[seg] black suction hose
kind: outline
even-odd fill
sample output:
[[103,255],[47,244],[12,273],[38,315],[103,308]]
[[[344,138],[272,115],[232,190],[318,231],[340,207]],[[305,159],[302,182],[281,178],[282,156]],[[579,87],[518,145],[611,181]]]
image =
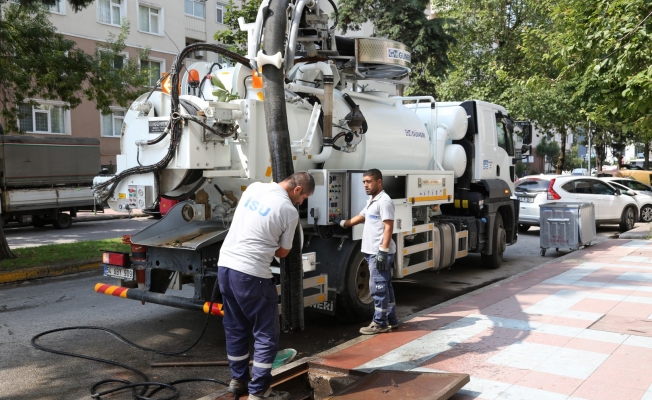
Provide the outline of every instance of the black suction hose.
[[[273,178],[275,182],[280,182],[294,173],[289,132],[288,128],[284,84],[284,69],[267,64],[262,66],[262,72],[264,79],[264,106],[270,153],[272,161]],[[281,278],[282,329],[286,332],[296,332],[304,329],[303,291],[303,277],[299,225],[297,225],[290,253],[286,258],[281,259]],[[263,51],[266,55],[285,54],[285,48],[286,16],[289,0],[272,0],[265,21],[265,32],[263,44]]]

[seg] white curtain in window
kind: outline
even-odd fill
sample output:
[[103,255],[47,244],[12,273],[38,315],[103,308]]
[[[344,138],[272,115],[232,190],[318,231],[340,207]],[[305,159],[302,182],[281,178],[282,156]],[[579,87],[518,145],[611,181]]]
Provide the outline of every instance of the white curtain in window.
[[191,0],[185,0],[184,3],[184,10],[185,14],[191,15],[195,15],[193,13],[193,1]]
[[140,7],[139,5],[139,29],[142,31],[148,32],[150,31],[149,20],[149,8],[141,5]]
[[154,8],[148,10],[150,10],[150,28],[151,28],[150,32],[158,34],[159,32],[159,18],[158,13],[159,15],[159,10],[157,9],[152,9]]
[[111,23],[111,7],[110,0],[99,0],[98,3],[99,14],[99,18],[100,22],[107,23]]
[[113,127],[112,114],[102,114],[101,118],[102,122],[102,134],[105,136],[111,136],[113,132]]
[[198,1],[200,2],[195,2],[194,6],[195,16],[201,18],[205,18],[205,3],[202,1]]
[[114,117],[113,136],[120,136],[125,113],[124,111],[114,111]]
[[29,132],[33,131],[32,106],[28,104],[19,104],[19,112],[20,116],[19,121],[19,127],[22,131]]
[[121,19],[120,10],[121,12],[120,5],[120,1],[113,0],[114,5],[112,7],[112,15],[113,17],[112,24],[118,25],[121,23]]
[[50,111],[51,125],[51,133],[61,133],[59,134],[65,133],[65,109],[61,106],[52,106]]

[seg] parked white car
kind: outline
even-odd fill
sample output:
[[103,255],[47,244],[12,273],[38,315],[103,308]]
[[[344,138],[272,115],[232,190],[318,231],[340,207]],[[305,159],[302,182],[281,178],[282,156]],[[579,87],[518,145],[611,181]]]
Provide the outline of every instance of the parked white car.
[[619,183],[617,180],[605,178],[601,178],[604,180],[608,180],[609,183],[616,188],[621,190],[621,193],[632,196],[637,203],[639,210],[640,221],[645,222],[652,222],[652,197],[648,193],[650,192],[638,191],[634,190],[624,185]]
[[615,182],[625,186],[632,190],[633,190],[637,193],[640,193],[652,196],[652,187],[632,178],[618,177],[604,177],[603,180],[610,182]]
[[638,219],[639,207],[633,196],[623,195],[620,190],[615,188],[606,181],[588,176],[577,176],[539,175],[525,177],[516,181],[515,194],[520,201],[519,216],[519,232],[525,232],[531,226],[540,224],[539,217],[539,205],[555,201],[593,203],[595,211],[596,225],[607,224],[618,224],[623,232],[632,229]]

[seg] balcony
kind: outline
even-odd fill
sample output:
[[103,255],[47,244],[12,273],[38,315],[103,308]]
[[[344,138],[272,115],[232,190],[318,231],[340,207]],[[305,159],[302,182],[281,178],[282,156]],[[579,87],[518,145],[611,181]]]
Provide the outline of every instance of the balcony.
[[188,15],[185,15],[185,32],[186,36],[197,40],[206,41],[206,21],[207,20]]

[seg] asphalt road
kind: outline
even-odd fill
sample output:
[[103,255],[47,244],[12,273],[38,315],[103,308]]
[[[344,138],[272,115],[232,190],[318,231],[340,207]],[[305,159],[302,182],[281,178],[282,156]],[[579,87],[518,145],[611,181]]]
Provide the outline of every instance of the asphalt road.
[[72,223],[74,224],[69,228],[64,230],[56,229],[51,225],[39,228],[28,226],[3,228],[4,232],[10,247],[11,248],[31,247],[48,244],[54,244],[69,243],[84,240],[96,240],[122,237],[124,235],[129,235],[137,233],[146,227],[158,221],[148,217],[146,218],[118,219],[108,220],[96,220]]
[[[167,351],[179,350],[193,343],[204,325],[205,315],[152,304],[143,305],[134,301],[96,294],[92,289],[97,282],[113,283],[113,279],[105,278],[94,272],[81,274],[0,286],[0,400],[19,399],[87,399],[94,382],[113,377],[132,380],[139,379],[133,373],[117,367],[38,351],[30,345],[30,339],[39,332],[70,326],[99,326],[113,329],[139,344]],[[399,319],[488,284],[528,269],[567,253],[552,251],[540,258],[538,230],[533,230],[520,236],[517,245],[508,247],[503,266],[496,270],[486,270],[480,265],[479,256],[473,255],[458,261],[451,269],[439,273],[423,272],[395,282]],[[195,348],[183,356],[165,356],[134,349],[100,331],[72,331],[56,333],[41,340],[41,344],[62,350],[118,360],[142,370],[152,379],[165,382],[188,377],[208,377],[226,380],[230,379],[228,367],[150,368],[151,362],[226,360],[223,328],[219,318],[210,318],[205,336]],[[305,357],[325,350],[358,336],[357,330],[364,324],[347,324],[309,309],[306,313],[306,330],[300,333],[281,334],[281,348],[293,347],[299,352],[298,357]],[[180,384],[181,399],[196,399],[219,389],[213,383]],[[600,241],[613,236],[617,227],[599,228]],[[191,296],[192,288],[185,288],[181,295]],[[120,399],[132,398],[130,394],[111,398]],[[100,223],[96,229],[106,226]]]

